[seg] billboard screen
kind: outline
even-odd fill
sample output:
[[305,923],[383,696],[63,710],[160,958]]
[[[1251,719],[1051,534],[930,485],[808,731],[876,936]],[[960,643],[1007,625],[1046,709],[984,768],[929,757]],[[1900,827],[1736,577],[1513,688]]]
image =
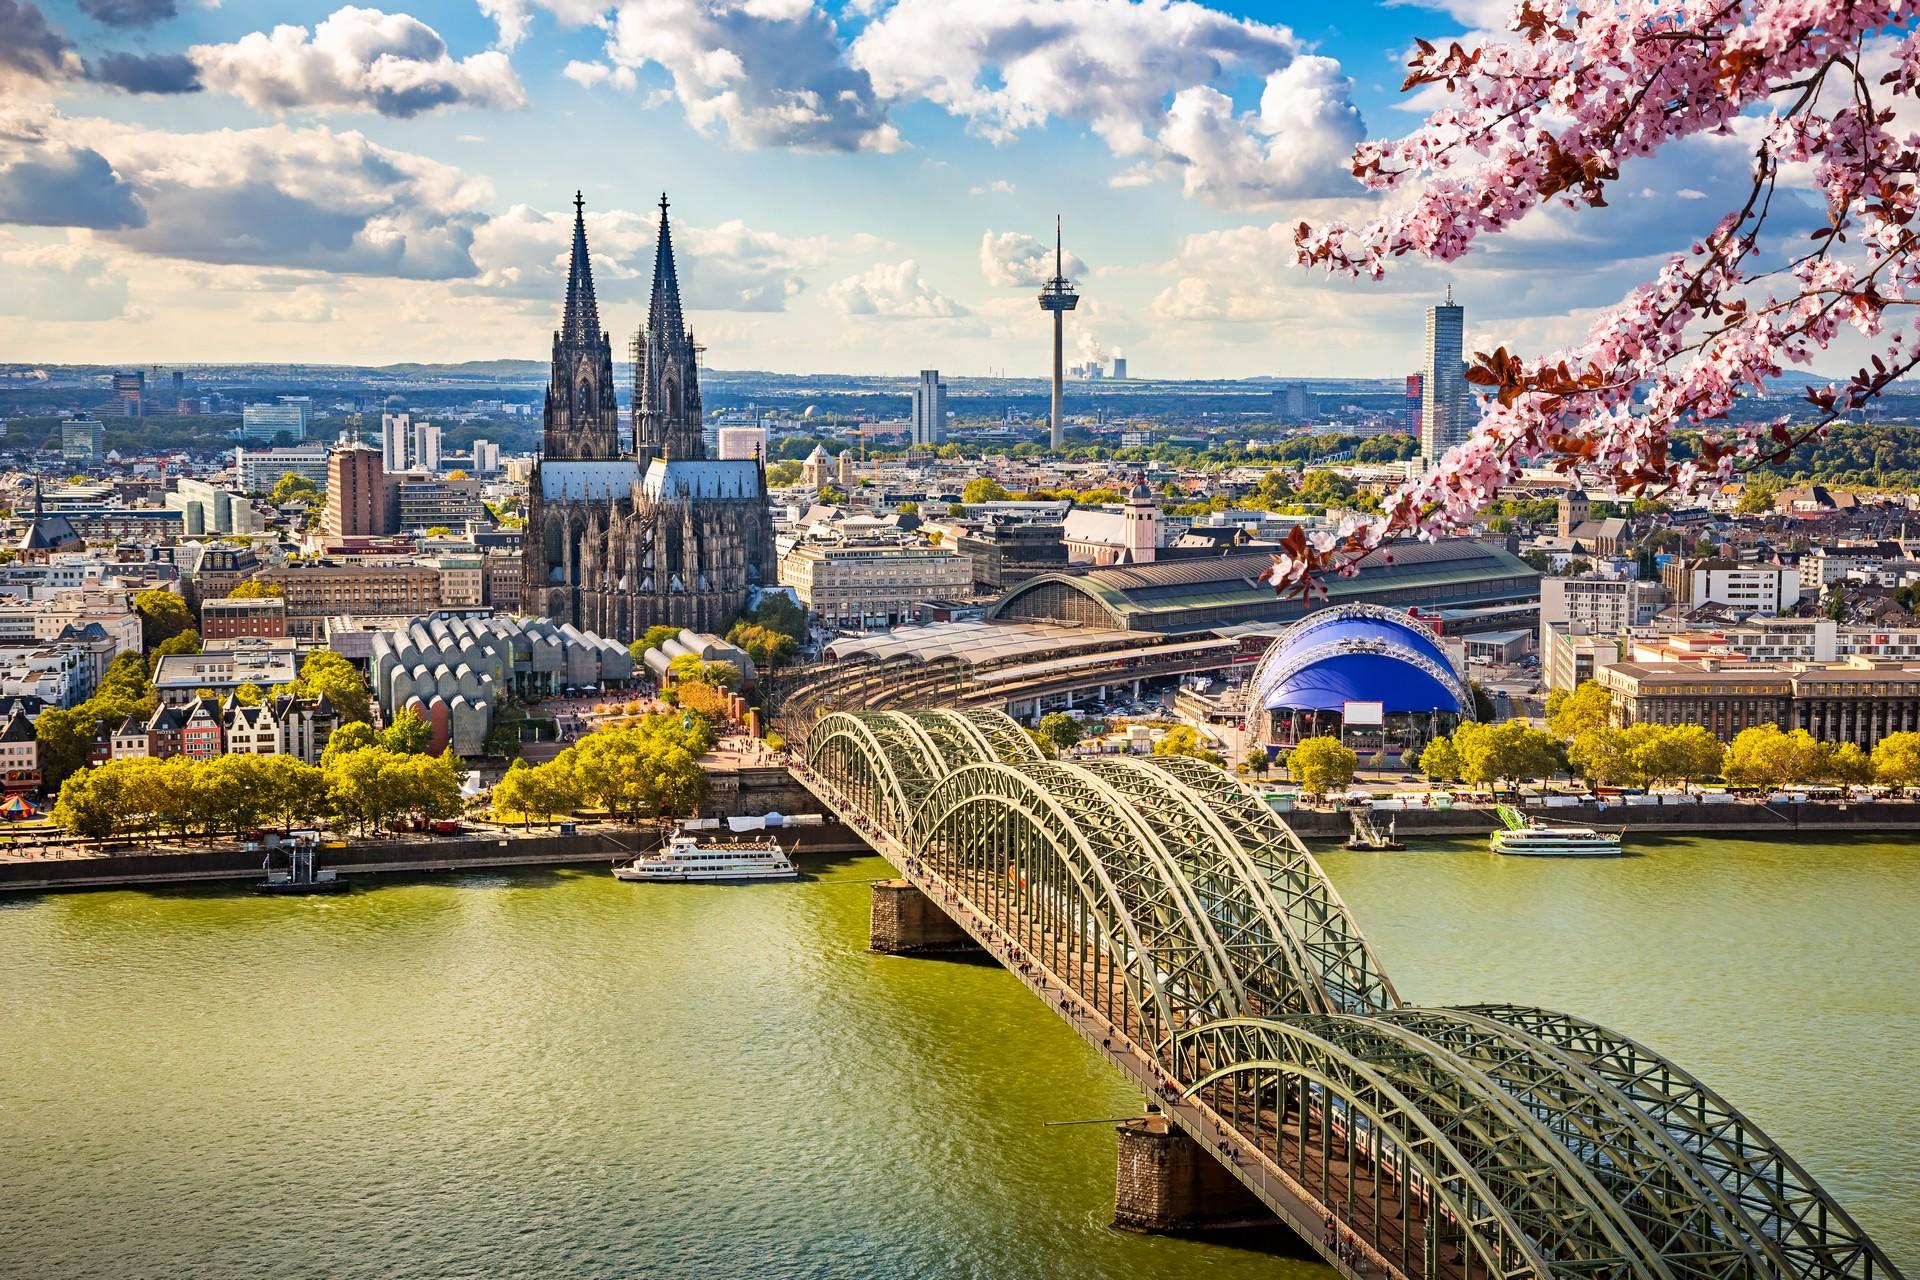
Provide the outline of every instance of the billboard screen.
[[1345,701],[1343,705],[1343,722],[1346,727],[1383,726],[1384,722],[1384,703],[1379,701]]

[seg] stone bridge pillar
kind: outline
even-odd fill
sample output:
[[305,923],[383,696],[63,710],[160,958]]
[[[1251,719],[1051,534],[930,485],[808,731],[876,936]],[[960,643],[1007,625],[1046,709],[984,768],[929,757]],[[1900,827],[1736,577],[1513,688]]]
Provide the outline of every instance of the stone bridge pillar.
[[931,900],[906,879],[876,881],[872,886],[870,925],[870,949],[877,953],[899,955],[972,949],[977,945],[968,934]]
[[1114,1225],[1121,1229],[1154,1234],[1213,1227],[1272,1223],[1274,1215],[1212,1155],[1163,1115],[1152,1114],[1117,1125],[1118,1142]]

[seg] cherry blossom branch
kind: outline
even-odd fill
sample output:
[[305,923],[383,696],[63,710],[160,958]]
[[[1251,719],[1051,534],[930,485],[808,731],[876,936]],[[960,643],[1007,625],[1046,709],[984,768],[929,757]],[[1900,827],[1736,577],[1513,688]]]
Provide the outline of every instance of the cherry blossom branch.
[[[1300,224],[1295,234],[1300,264],[1379,279],[1392,258],[1415,254],[1446,263],[1554,200],[1572,209],[1601,207],[1624,165],[1685,137],[1743,132],[1758,137],[1746,200],[1650,281],[1598,316],[1580,345],[1539,358],[1477,352],[1465,376],[1491,396],[1472,435],[1388,499],[1382,517],[1289,538],[1268,577],[1278,591],[1316,592],[1327,573],[1348,574],[1398,536],[1436,537],[1465,525],[1530,463],[1587,473],[1631,494],[1689,492],[1809,442],[1920,363],[1920,326],[1886,334],[1888,312],[1920,302],[1920,241],[1910,227],[1920,209],[1920,137],[1896,138],[1887,128],[1920,87],[1920,37],[1910,32],[1914,3],[1834,0],[1622,0],[1579,8],[1565,0],[1524,0],[1513,12],[1514,39],[1470,48],[1419,43],[1405,87],[1440,86],[1455,100],[1405,139],[1356,148],[1353,172],[1377,191],[1418,183],[1408,200],[1366,227]],[[1807,365],[1848,327],[1884,346],[1846,385],[1810,391],[1814,421],[1792,429],[1787,418],[1731,425],[1726,416],[1737,400],[1761,392],[1791,364]],[[1762,241],[1784,170],[1806,171],[1827,212],[1810,248],[1762,270]],[[1898,39],[1895,69],[1880,80],[1892,102],[1881,103],[1865,68],[1869,54]],[[1674,434],[1699,432],[1697,456],[1676,458]]]

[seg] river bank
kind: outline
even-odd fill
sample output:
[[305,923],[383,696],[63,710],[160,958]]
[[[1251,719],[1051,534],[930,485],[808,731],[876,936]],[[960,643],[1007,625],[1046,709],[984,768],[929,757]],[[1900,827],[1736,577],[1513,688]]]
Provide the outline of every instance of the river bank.
[[[1657,834],[1719,834],[1766,838],[1800,832],[1877,834],[1920,833],[1920,803],[1899,800],[1846,803],[1761,804],[1751,803],[1629,805],[1625,804],[1527,807],[1523,811],[1550,821]],[[1441,837],[1487,835],[1502,824],[1491,808],[1454,808],[1446,809],[1369,810],[1377,825],[1392,820],[1400,836]],[[1309,809],[1296,808],[1280,816],[1305,838],[1345,838],[1352,824],[1346,807]]]
[[[604,864],[647,848],[647,833],[630,829],[589,829],[571,834],[514,832],[495,829],[456,836],[356,842],[322,851],[320,865],[347,877],[374,872],[446,872],[498,868]],[[234,847],[125,849],[82,856],[30,858],[0,861],[0,894],[219,881],[261,879],[263,852]],[[869,853],[864,841],[839,823],[775,831],[789,855],[798,858]]]

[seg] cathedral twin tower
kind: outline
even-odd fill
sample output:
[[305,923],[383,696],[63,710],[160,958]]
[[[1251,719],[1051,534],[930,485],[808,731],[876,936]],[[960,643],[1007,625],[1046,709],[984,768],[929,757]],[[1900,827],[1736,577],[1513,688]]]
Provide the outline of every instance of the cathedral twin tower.
[[634,451],[619,450],[619,415],[610,340],[599,324],[581,201],[578,195],[562,327],[555,332],[541,454],[531,477],[523,542],[522,608],[561,623],[628,642],[659,624],[705,631],[722,630],[745,609],[750,588],[773,581],[774,570],[771,519],[762,460],[712,460],[705,458],[696,346],[685,325],[663,195],[648,319],[636,338],[631,409]]

